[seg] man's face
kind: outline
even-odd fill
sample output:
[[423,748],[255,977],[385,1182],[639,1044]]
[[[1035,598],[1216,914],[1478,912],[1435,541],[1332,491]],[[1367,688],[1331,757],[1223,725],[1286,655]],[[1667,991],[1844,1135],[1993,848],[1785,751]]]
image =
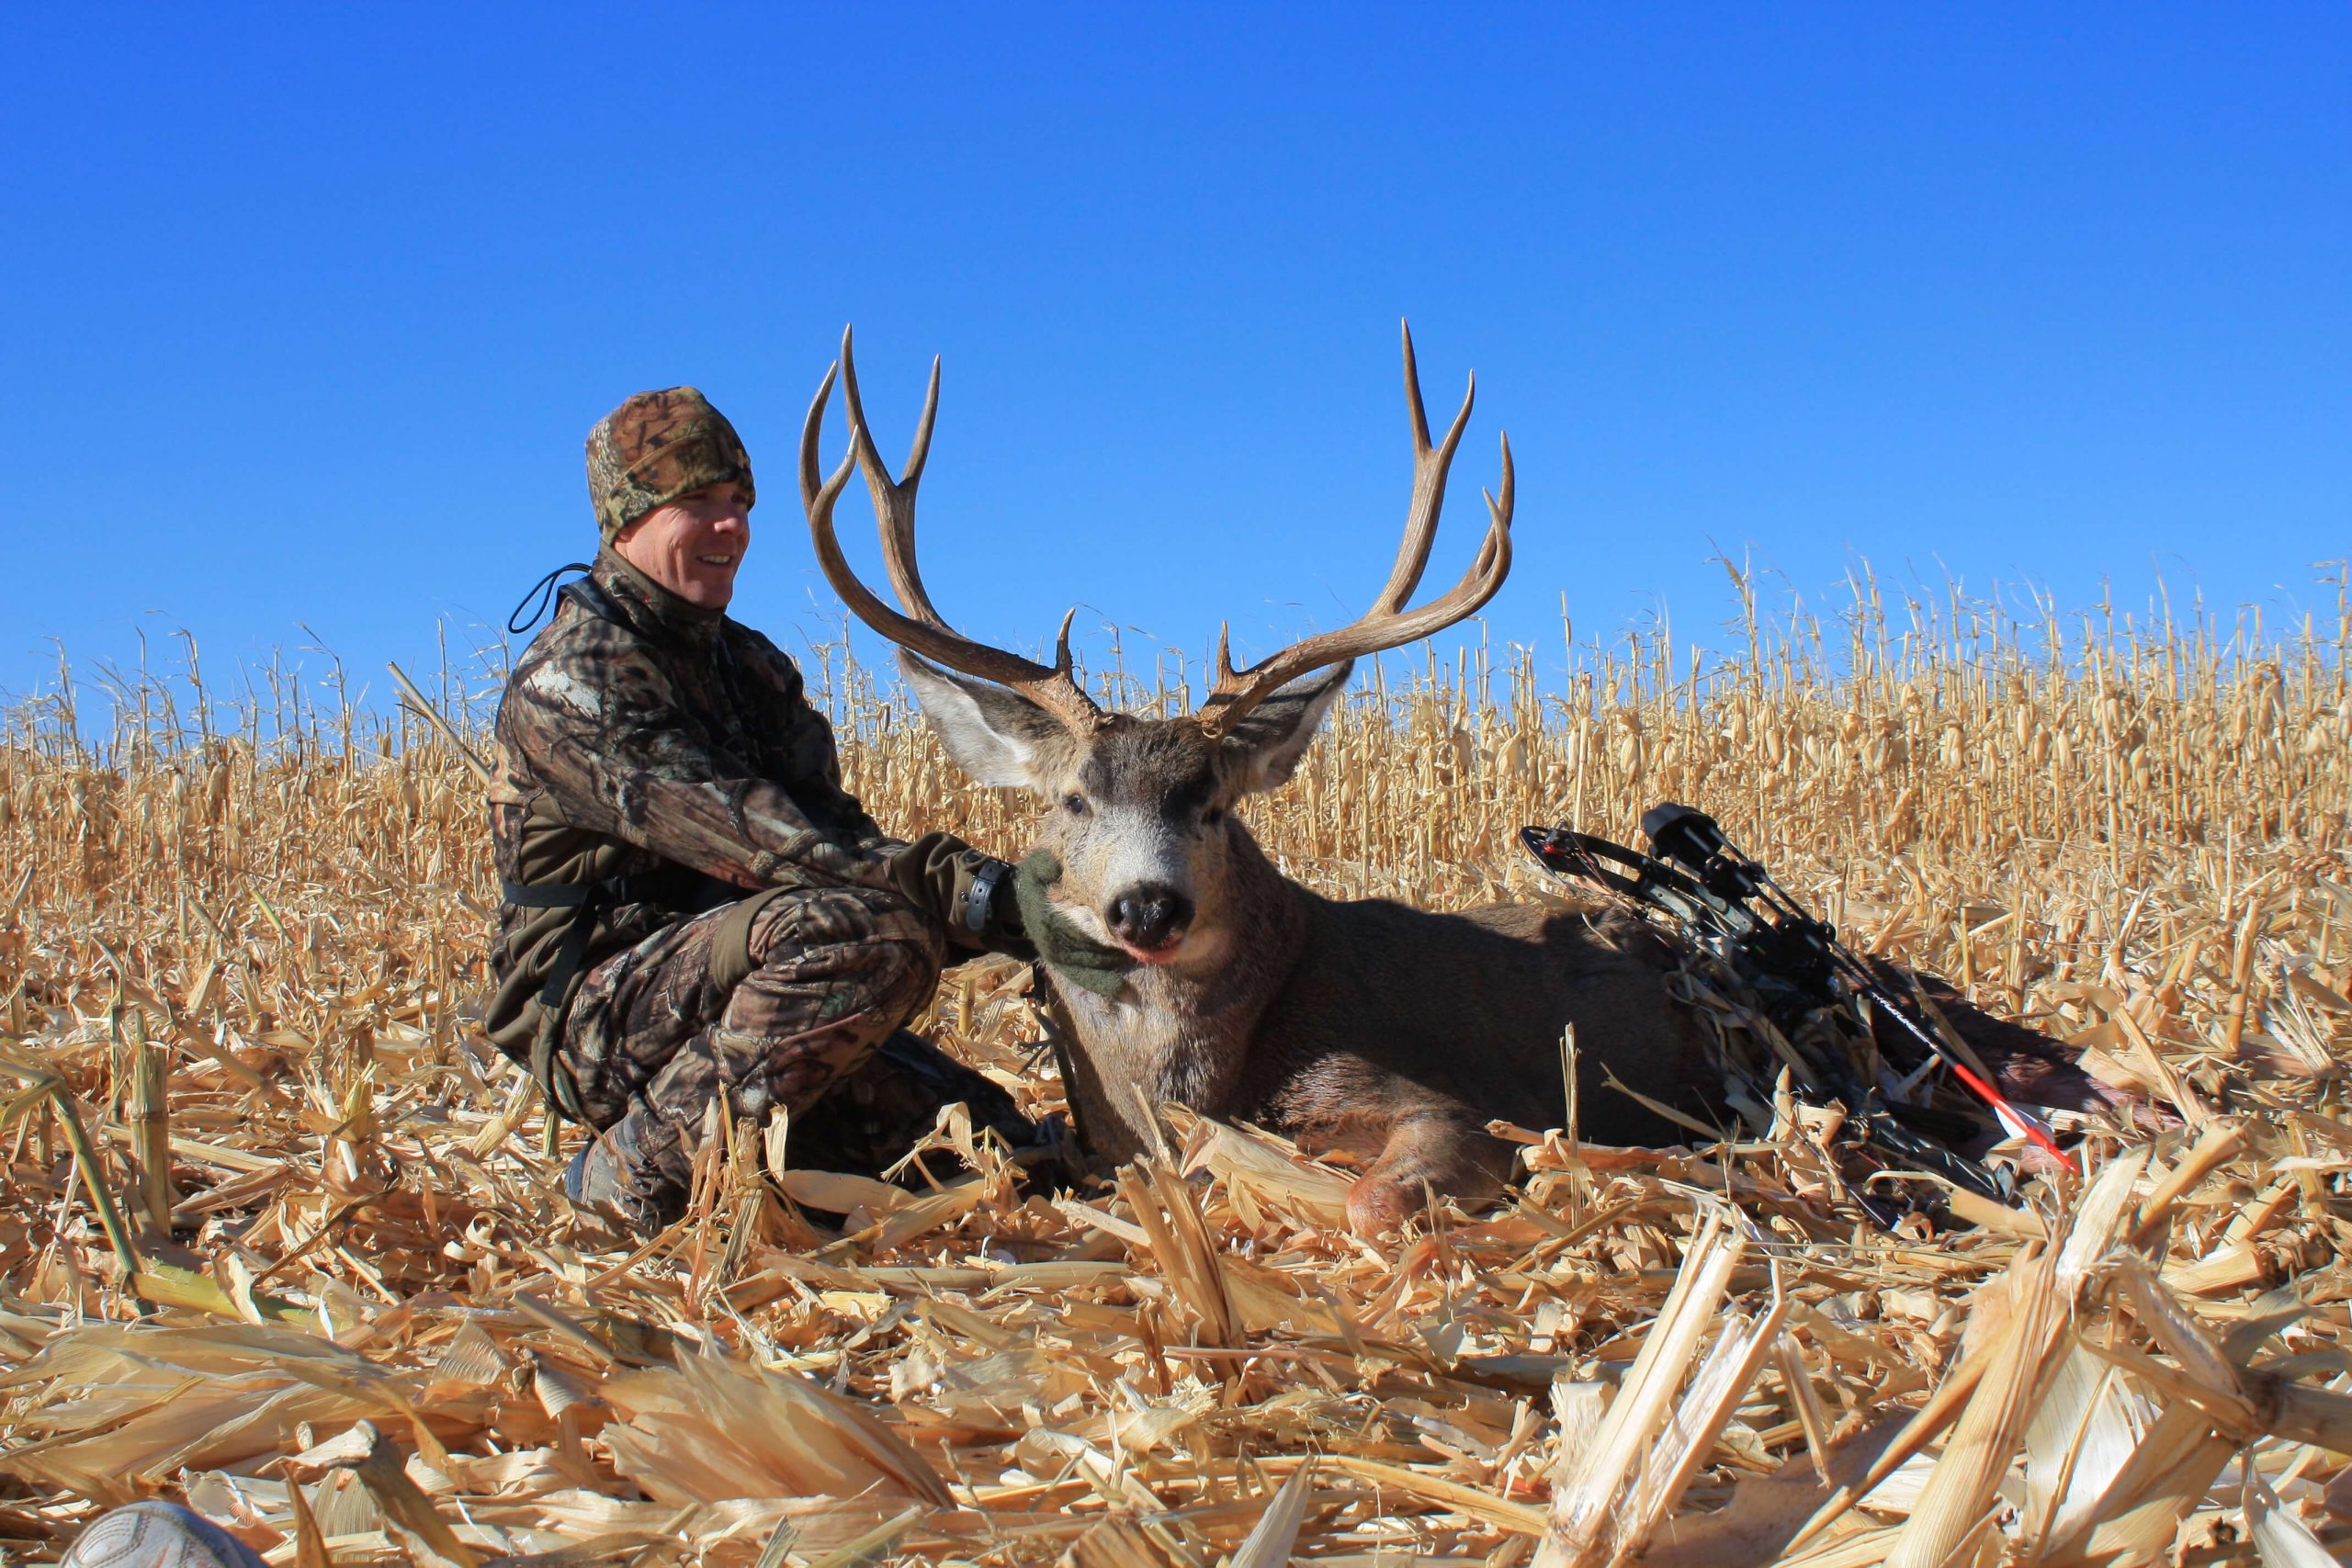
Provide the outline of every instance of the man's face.
[[644,514],[615,536],[614,548],[624,559],[673,593],[700,608],[724,609],[731,600],[736,574],[750,541],[749,503],[741,486],[724,482],[686,493]]

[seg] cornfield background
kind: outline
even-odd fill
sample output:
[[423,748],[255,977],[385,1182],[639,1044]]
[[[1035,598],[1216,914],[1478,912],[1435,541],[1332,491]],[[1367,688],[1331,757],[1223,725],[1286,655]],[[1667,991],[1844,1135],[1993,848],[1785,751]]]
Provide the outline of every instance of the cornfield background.
[[[1622,840],[1657,800],[1700,803],[1850,936],[2077,1044],[2096,1075],[2177,1107],[2183,1125],[2152,1141],[2086,1124],[2083,1179],[2042,1178],[1963,1231],[1865,1224],[1802,1107],[1714,1146],[1638,1152],[1543,1137],[1513,1201],[1368,1246],[1337,1224],[1347,1176],[1261,1134],[1168,1111],[1168,1145],[1105,1188],[1024,1199],[1002,1160],[950,1115],[936,1135],[974,1174],[921,1193],[819,1171],[760,1179],[761,1150],[786,1131],[713,1127],[687,1221],[641,1246],[567,1204],[557,1177],[579,1134],[546,1126],[534,1089],[469,1027],[494,899],[479,787],[459,753],[411,712],[368,712],[273,666],[227,701],[207,687],[192,642],[173,676],[101,671],[103,719],[70,680],[9,716],[0,781],[0,1545],[48,1560],[102,1506],[153,1494],[185,1499],[284,1563],[541,1562],[1267,1563],[1284,1560],[1868,1564],[2324,1562],[2352,1546],[2351,1115],[2341,1065],[2352,1021],[2352,606],[2337,570],[2331,618],[2280,628],[2191,610],[2015,615],[1956,592],[1887,609],[1869,581],[1830,621],[1761,619],[1741,575],[1732,659],[1702,660],[1658,629],[1602,648],[1483,649],[1371,672],[1286,789],[1250,813],[1280,863],[1321,890],[1451,907],[1534,891],[1514,829],[1559,818]],[[952,828],[1001,852],[1021,847],[1025,804],[970,788],[876,674],[834,645],[804,661],[841,726],[849,783],[886,825]],[[996,959],[950,971],[926,1028],[1039,1111],[1057,1102],[1020,968]],[[479,745],[495,682],[443,676],[431,699]],[[1111,671],[1103,687],[1134,709],[1182,704],[1180,672]]]

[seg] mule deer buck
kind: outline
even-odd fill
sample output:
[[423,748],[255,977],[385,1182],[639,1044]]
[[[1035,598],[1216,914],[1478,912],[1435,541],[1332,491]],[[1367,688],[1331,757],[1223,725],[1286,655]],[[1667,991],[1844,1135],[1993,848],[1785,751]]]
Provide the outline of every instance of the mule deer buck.
[[[1501,586],[1510,565],[1513,479],[1508,438],[1484,544],[1459,583],[1419,609],[1406,608],[1424,571],[1476,382],[1441,442],[1431,445],[1408,333],[1403,346],[1415,468],[1408,522],[1388,581],[1366,615],[1238,671],[1221,637],[1216,688],[1194,716],[1154,720],[1101,709],[1074,679],[1066,615],[1051,667],[959,637],[933,607],[916,564],[915,503],[938,405],[937,361],[906,468],[893,480],[865,423],[847,332],[803,426],[799,482],[818,558],[833,588],[864,623],[899,646],[904,671],[949,753],[981,784],[1026,788],[1047,802],[1037,841],[1063,868],[1049,890],[1055,918],[1132,963],[1100,989],[1049,970],[1075,1028],[1078,1060],[1069,1095],[1093,1159],[1114,1163],[1141,1151],[1148,1107],[1171,1100],[1210,1115],[1259,1121],[1318,1151],[1344,1150],[1367,1165],[1348,1199],[1351,1226],[1369,1235],[1420,1207],[1426,1190],[1474,1199],[1494,1191],[1510,1169],[1510,1147],[1484,1129],[1496,1117],[1539,1128],[1564,1121],[1563,1030],[1577,1028],[1582,1132],[1620,1145],[1679,1141],[1673,1123],[1605,1085],[1604,1072],[1656,1100],[1702,1114],[1719,1073],[1701,1028],[1667,993],[1671,950],[1639,919],[1601,906],[1502,906],[1437,915],[1389,901],[1326,899],[1281,874],[1232,811],[1243,797],[1286,783],[1359,658],[1423,638],[1477,612]],[[888,607],[851,571],[835,537],[831,513],[854,468],[863,473],[877,513],[886,568],[901,609]],[[852,451],[828,477],[816,450],[836,373],[845,393]]]

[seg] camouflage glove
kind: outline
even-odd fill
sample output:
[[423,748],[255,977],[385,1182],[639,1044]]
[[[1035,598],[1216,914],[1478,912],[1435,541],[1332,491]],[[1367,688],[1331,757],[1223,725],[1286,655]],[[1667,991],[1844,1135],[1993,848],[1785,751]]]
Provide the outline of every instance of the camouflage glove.
[[1102,996],[1116,995],[1136,962],[1124,949],[1096,942],[1051,909],[1047,889],[1063,875],[1063,866],[1051,852],[1040,850],[1021,862],[1012,878],[1024,929],[1038,955],[1063,979]]
[[1014,868],[944,831],[922,836],[893,855],[888,866],[890,882],[904,897],[945,928],[952,942],[967,949],[1004,953],[1027,960],[1037,955],[1023,933],[1021,908],[1013,893]]

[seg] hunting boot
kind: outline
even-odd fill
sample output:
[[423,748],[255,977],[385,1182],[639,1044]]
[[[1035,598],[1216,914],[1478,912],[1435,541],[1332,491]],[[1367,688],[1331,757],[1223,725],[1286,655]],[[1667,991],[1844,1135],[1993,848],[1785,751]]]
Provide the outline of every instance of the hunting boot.
[[264,1568],[264,1561],[253,1549],[183,1505],[158,1500],[148,1500],[110,1510],[85,1528],[61,1562],[61,1568]]
[[639,1236],[650,1238],[683,1215],[690,1194],[687,1182],[691,1166],[678,1128],[659,1117],[646,1103],[638,1100],[620,1121],[596,1134],[571,1162],[564,1176],[565,1192],[576,1205],[616,1214]]

